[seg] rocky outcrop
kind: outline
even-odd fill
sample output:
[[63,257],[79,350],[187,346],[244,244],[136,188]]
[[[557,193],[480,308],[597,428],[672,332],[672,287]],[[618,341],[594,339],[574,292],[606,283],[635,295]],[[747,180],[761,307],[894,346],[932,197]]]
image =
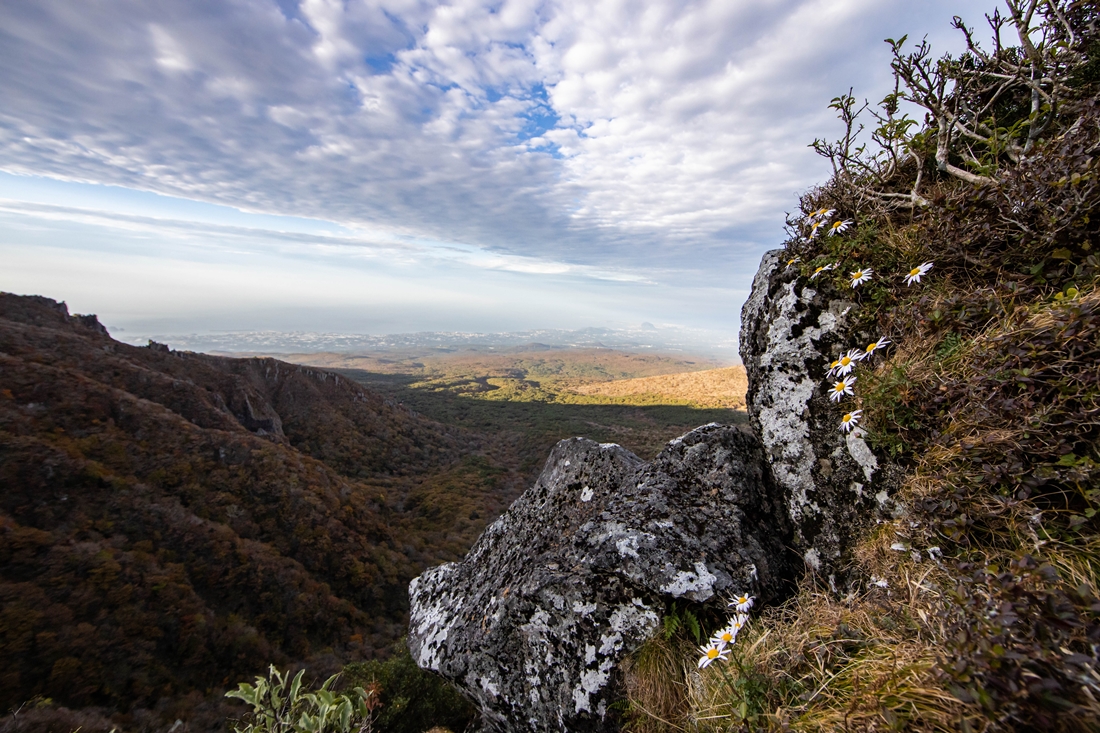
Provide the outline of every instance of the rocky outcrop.
[[669,599],[719,604],[730,592],[750,592],[764,602],[778,598],[804,568],[819,574],[837,591],[850,584],[845,572],[857,536],[875,517],[898,510],[890,498],[897,475],[868,445],[863,430],[841,431],[841,415],[852,406],[830,403],[825,372],[842,351],[867,344],[872,336],[857,329],[856,302],[827,283],[808,282],[795,268],[780,268],[780,250],[766,253],[742,314],[741,351],[749,382],[747,400],[752,432],[710,424],[675,440],[649,465],[619,447],[575,439],[558,444],[538,482],[488,529],[464,561],[431,569],[411,584],[410,648],[419,665],[451,679],[480,706],[487,728],[500,731],[589,731],[614,729],[607,706],[621,695],[618,662],[657,629]]
[[794,544],[808,568],[825,576],[835,588],[845,582],[844,573],[856,535],[879,513],[897,511],[890,498],[897,473],[873,453],[859,427],[846,434],[839,429],[841,416],[851,408],[849,401],[843,408],[829,401],[826,376],[830,363],[847,349],[864,346],[873,336],[854,329],[855,302],[823,282],[817,284],[799,276],[798,269],[781,266],[781,250],[772,250],[764,256],[750,295],[743,308],[740,345],[749,385],[747,400],[751,424],[764,448],[767,470],[781,493],[794,531]]
[[765,475],[760,444],[746,430],[712,424],[695,430],[674,441],[649,465],[619,446],[575,438],[558,443],[537,483],[485,532],[464,561],[430,569],[411,583],[410,649],[418,664],[455,682],[481,709],[485,726],[498,731],[593,731],[614,728],[607,706],[622,694],[618,663],[656,630],[668,601],[678,598],[723,607],[726,595],[748,591],[765,601],[779,597],[790,574],[786,512]]

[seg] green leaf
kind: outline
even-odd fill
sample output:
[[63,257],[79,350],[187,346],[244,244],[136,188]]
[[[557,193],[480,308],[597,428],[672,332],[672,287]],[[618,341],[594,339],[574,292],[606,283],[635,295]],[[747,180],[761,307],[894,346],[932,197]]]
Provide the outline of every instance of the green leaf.
[[303,669],[295,676],[291,684],[289,695],[290,704],[293,706],[297,700],[302,682],[302,678],[305,670]]

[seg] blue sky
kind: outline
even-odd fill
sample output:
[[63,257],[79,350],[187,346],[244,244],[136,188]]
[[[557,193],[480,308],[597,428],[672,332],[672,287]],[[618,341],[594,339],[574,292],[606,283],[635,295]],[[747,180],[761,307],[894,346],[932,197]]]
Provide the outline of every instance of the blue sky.
[[446,4],[408,0],[111,0],[97,3],[37,0],[0,4],[0,290],[65,299],[75,312],[95,312],[121,335],[261,330],[379,333],[430,330],[492,331],[653,324],[702,330],[721,340],[735,339],[739,313],[761,253],[781,242],[784,213],[796,209],[799,194],[825,178],[828,166],[807,147],[810,140],[839,133],[827,102],[852,86],[859,97],[880,99],[890,86],[886,37],[927,35],[937,50],[957,50],[952,14],[980,21],[983,4],[926,0],[738,0],[687,2],[463,1]]

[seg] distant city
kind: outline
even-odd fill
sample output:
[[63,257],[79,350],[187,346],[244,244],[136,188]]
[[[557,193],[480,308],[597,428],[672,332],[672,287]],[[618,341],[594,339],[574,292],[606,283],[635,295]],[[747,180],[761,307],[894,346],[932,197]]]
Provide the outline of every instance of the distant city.
[[709,332],[675,327],[657,327],[647,323],[632,329],[588,328],[577,330],[550,329],[500,333],[426,332],[378,335],[302,332],[253,331],[218,332],[205,334],[168,334],[139,336],[123,333],[113,334],[119,340],[136,345],[145,345],[149,339],[167,345],[172,349],[221,354],[284,354],[329,352],[350,354],[388,352],[505,351],[553,349],[580,349],[603,348],[624,351],[650,351],[693,354],[733,362],[738,361],[737,340],[717,341]]

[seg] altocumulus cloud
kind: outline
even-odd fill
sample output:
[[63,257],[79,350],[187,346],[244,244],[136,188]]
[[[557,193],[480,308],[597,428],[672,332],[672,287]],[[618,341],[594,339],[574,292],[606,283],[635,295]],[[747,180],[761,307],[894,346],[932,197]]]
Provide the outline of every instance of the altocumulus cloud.
[[520,0],[430,3],[413,0],[113,0],[101,3],[37,0],[0,6],[0,170],[153,191],[257,211],[323,219],[358,229],[371,241],[428,240],[458,245],[461,258],[537,274],[578,266],[606,278],[616,268],[686,281],[700,279],[710,285],[732,276],[744,288],[762,248],[774,242],[797,193],[826,174],[806,143],[833,131],[827,100],[854,85],[858,94],[881,95],[887,82],[885,37],[930,32],[943,50],[953,3],[942,0],[701,0],[697,2]]

